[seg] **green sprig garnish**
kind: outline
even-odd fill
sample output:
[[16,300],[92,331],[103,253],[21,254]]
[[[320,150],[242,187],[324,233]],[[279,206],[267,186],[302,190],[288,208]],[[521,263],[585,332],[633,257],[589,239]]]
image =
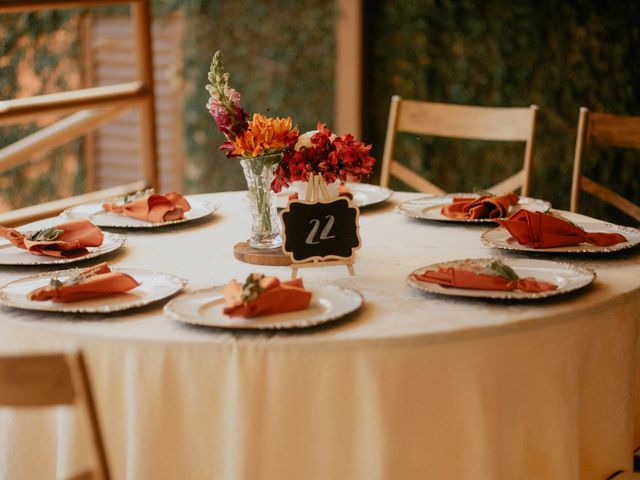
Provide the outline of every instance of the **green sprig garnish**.
[[520,278],[513,269],[504,263],[500,260],[495,260],[490,263],[484,267],[482,273],[490,275],[496,275],[511,281],[516,281],[520,279]]
[[79,271],[75,273],[71,273],[68,277],[63,280],[61,280],[56,276],[50,279],[49,287],[53,289],[58,289],[64,286],[68,286],[78,284],[98,274],[98,268],[94,267],[88,269]]
[[28,233],[25,238],[30,241],[53,241],[57,240],[60,236],[64,234],[64,231],[55,227],[48,228],[30,232]]
[[260,280],[264,278],[264,275],[258,275],[250,274],[245,281],[242,288],[242,301],[245,302],[251,301],[256,299],[264,290],[260,285]]

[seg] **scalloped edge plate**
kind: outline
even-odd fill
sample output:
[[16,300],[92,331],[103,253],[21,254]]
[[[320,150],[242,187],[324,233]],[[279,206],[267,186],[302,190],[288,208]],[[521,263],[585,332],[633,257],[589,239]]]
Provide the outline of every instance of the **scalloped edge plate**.
[[[397,212],[411,218],[454,223],[495,223],[495,219],[455,219],[444,216],[441,212],[441,208],[452,203],[454,197],[477,197],[480,195],[473,193],[453,193],[445,195],[437,195],[427,196],[407,201],[402,203],[395,208]],[[519,197],[519,203],[509,209],[508,216],[520,210],[524,209],[532,211],[547,212],[551,207],[551,203],[545,200],[528,197]]]
[[41,266],[65,264],[76,262],[83,261],[105,255],[118,249],[125,245],[126,241],[126,236],[122,234],[107,232],[103,232],[104,238],[102,245],[95,247],[87,247],[88,253],[80,257],[68,258],[64,258],[32,254],[23,249],[14,246],[9,242],[0,244],[0,265],[9,266],[32,265],[37,265]]
[[63,211],[60,215],[73,219],[86,218],[99,227],[140,229],[145,228],[157,228],[179,224],[203,218],[214,213],[219,209],[219,205],[198,199],[191,196],[185,196],[192,208],[184,214],[183,219],[160,223],[149,222],[105,211],[102,208],[102,202],[89,203],[75,206]]
[[67,303],[57,303],[50,301],[32,301],[27,298],[28,293],[47,284],[51,278],[57,277],[62,279],[71,274],[84,269],[73,269],[42,273],[21,278],[8,283],[0,288],[0,303],[6,306],[21,309],[56,312],[79,313],[111,313],[145,306],[172,296],[184,288],[189,283],[185,279],[166,273],[161,273],[139,268],[111,268],[115,272],[121,272],[129,274],[139,282],[139,286],[125,293]]
[[[365,207],[381,203],[386,201],[393,195],[393,191],[387,188],[376,185],[364,183],[345,182],[345,186],[349,189],[353,196],[352,204],[360,208]],[[277,208],[281,209],[286,208],[288,201],[288,196],[295,190],[288,189],[284,189],[276,195],[276,200]]]
[[481,290],[446,287],[433,283],[420,281],[414,278],[414,274],[443,267],[455,266],[465,262],[486,261],[492,259],[484,258],[476,258],[441,262],[418,268],[408,275],[407,280],[408,285],[426,292],[442,295],[475,298],[525,300],[535,300],[569,293],[591,284],[596,277],[596,273],[590,269],[569,264],[545,260],[529,259],[499,259],[509,266],[522,278],[533,277],[537,280],[544,281],[558,285],[556,290],[541,292],[506,291],[492,290]]
[[226,329],[259,330],[275,330],[308,328],[334,321],[359,309],[364,301],[362,294],[358,291],[344,288],[333,285],[317,285],[306,288],[313,293],[308,309],[285,313],[261,316],[251,319],[239,317],[229,317],[223,314],[224,301],[221,293],[223,286],[200,289],[185,293],[171,300],[164,308],[164,313],[173,320],[193,325]]
[[608,223],[588,223],[574,222],[574,224],[588,232],[622,233],[629,241],[607,246],[600,246],[583,243],[576,245],[562,247],[546,248],[534,248],[522,245],[515,240],[506,228],[500,226],[485,232],[481,235],[481,243],[486,247],[529,252],[552,253],[610,253],[632,248],[640,244],[640,231],[634,228]]

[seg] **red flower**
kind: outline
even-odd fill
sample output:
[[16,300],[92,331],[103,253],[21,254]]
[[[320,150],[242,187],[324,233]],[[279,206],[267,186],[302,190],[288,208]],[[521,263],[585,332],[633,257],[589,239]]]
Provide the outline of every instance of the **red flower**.
[[301,147],[296,151],[285,153],[282,163],[275,172],[276,178],[272,185],[272,189],[278,192],[290,182],[299,180],[306,181],[310,173],[321,174],[326,183],[332,183],[337,180],[358,182],[371,173],[375,160],[369,153],[372,145],[366,145],[355,140],[351,134],[333,138],[333,134],[323,123],[317,123],[317,132],[310,138],[312,147]]

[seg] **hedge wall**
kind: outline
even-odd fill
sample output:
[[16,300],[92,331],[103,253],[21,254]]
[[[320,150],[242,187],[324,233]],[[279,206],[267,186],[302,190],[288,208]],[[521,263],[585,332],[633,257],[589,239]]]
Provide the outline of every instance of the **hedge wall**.
[[232,86],[242,94],[242,106],[249,112],[292,117],[302,131],[313,129],[319,119],[331,125],[333,117],[333,68],[335,49],[334,26],[334,2],[330,0],[303,1],[297,0],[239,0],[232,2],[194,1],[181,5],[187,15],[187,33],[185,47],[185,78],[189,85],[185,115],[189,168],[187,174],[189,189],[193,191],[217,191],[247,188],[238,161],[226,158],[217,150],[223,139],[205,108],[208,96],[204,88],[212,55],[217,50],[223,50],[226,70],[230,72]]
[[[537,103],[540,109],[532,195],[550,199],[558,208],[568,208],[572,166],[579,107],[584,105],[594,111],[640,115],[640,21],[640,2],[572,1],[552,0],[541,2],[488,0],[484,1],[436,0],[412,1],[375,0],[365,2],[365,138],[374,142],[378,159],[382,152],[390,98],[394,93],[407,98],[466,104],[501,106],[526,106]],[[518,168],[522,161],[523,146],[477,142],[406,138],[399,145],[398,154],[430,176],[439,179],[447,191],[465,191],[475,187],[485,187]],[[640,168],[637,151],[596,151],[590,149],[585,170],[640,203]],[[583,203],[586,213],[631,224],[633,220],[586,196]]]

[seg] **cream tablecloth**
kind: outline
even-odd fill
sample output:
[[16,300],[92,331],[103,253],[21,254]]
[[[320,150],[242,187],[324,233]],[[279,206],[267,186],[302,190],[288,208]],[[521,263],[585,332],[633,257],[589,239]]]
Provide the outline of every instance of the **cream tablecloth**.
[[[515,303],[454,299],[428,295],[405,286],[406,275],[418,266],[449,259],[512,255],[482,247],[479,238],[486,227],[429,223],[408,219],[392,211],[397,203],[412,196],[400,193],[381,207],[362,211],[361,224],[363,247],[357,255],[356,277],[350,277],[342,266],[303,271],[306,282],[327,281],[362,291],[367,302],[359,313],[329,329],[299,334],[235,334],[189,327],[164,318],[161,305],[115,316],[59,316],[0,309],[0,350],[4,353],[79,347],[85,351],[93,377],[109,456],[116,479],[536,479],[603,479],[616,470],[631,468],[634,439],[640,298],[640,254],[637,250],[614,255],[579,257],[537,256],[541,258],[569,260],[596,269],[598,280],[585,291],[543,301]],[[287,277],[287,267],[255,267],[233,259],[232,246],[248,235],[247,203],[242,192],[206,195],[221,207],[218,214],[204,221],[150,231],[127,232],[127,248],[109,258],[113,265],[150,268],[186,277],[193,288],[215,285],[257,271]],[[81,443],[84,424],[64,408],[53,413],[0,413],[0,478],[7,480],[53,479],[88,464],[86,441]],[[0,279],[3,283],[41,269],[1,268]]]

